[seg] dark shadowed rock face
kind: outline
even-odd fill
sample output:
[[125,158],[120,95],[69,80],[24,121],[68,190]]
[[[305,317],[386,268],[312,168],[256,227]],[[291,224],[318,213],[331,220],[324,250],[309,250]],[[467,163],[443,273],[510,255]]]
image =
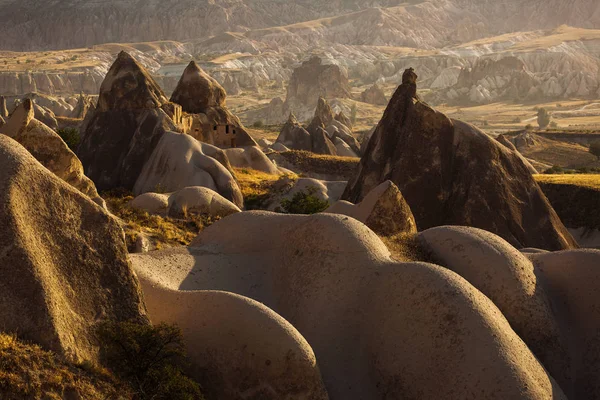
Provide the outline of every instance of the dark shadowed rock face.
[[343,199],[356,203],[362,200],[367,193],[386,180],[390,180],[396,184],[410,206],[420,230],[442,225],[463,225],[477,227],[497,234],[518,247],[533,247],[555,250],[571,248],[577,245],[550,205],[519,156],[474,127],[461,121],[452,120],[431,108],[417,97],[416,75],[412,69],[405,71],[402,84],[396,91],[370,141],[358,169],[346,188]]
[[225,105],[226,93],[222,86],[214,79],[207,74],[192,60],[186,68],[178,84],[171,97],[171,101],[182,106],[183,111],[193,114],[206,113],[208,108],[213,107],[222,107]]
[[320,126],[311,130],[310,132],[312,147],[312,152],[317,154],[330,155],[337,155],[337,152],[335,146],[328,136],[326,131]]
[[299,123],[293,113],[289,115],[288,121],[284,125],[276,141],[277,142],[281,143],[290,149],[295,150],[299,150],[312,151],[312,146],[311,135]]
[[92,115],[88,116],[77,153],[84,167],[86,175],[93,180],[99,190],[104,190],[120,187],[131,190],[140,174],[143,167],[164,133],[169,130],[177,130],[177,126],[163,109],[168,109],[169,102],[160,88],[144,68],[125,52],[121,52],[102,83],[98,106]]
[[364,91],[361,95],[361,101],[365,103],[377,105],[387,105],[388,101],[383,90],[382,90],[380,86],[375,83],[375,84]]

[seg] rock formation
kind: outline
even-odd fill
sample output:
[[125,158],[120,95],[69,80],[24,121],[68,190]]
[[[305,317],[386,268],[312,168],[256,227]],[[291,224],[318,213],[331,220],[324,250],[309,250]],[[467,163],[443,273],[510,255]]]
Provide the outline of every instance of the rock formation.
[[13,113],[11,117],[4,126],[0,127],[0,133],[8,136],[14,139],[27,149],[38,161],[57,176],[89,197],[99,205],[104,206],[104,201],[98,194],[93,182],[84,175],[84,170],[80,161],[56,132],[34,118],[34,103],[29,99],[25,99]]
[[149,213],[177,218],[183,218],[190,214],[207,215],[211,217],[224,217],[237,212],[242,212],[237,206],[214,191],[205,187],[198,186],[194,187],[188,187],[173,193],[166,194],[156,193],[145,193],[137,197],[130,202],[131,207],[143,210]]
[[101,87],[97,109],[90,117],[85,130],[82,134],[82,140],[77,153],[83,164],[87,175],[94,181],[100,191],[119,187],[132,190],[143,168],[163,135],[168,131],[178,130],[176,124],[162,108],[168,106],[168,101],[160,88],[149,75],[147,71],[128,54],[122,51],[110,69]]
[[[360,153],[360,146],[349,128],[341,122],[335,119],[334,114],[328,101],[324,97],[319,97],[314,116],[312,120],[306,129],[309,133],[312,139],[312,152],[319,154],[332,155],[338,155],[337,149],[339,147],[342,154],[339,155],[355,157]],[[336,137],[345,143],[334,144]]]
[[410,206],[420,230],[442,225],[462,225],[478,227],[497,234],[517,247],[535,247],[555,250],[571,248],[577,245],[550,205],[519,156],[472,126],[457,120],[452,120],[434,110],[419,99],[416,93],[417,76],[412,69],[407,69],[402,83],[395,93],[369,143],[355,176],[351,179],[342,198],[353,203],[359,202],[374,188],[385,180],[390,180],[396,184]]
[[375,84],[370,87],[364,91],[361,95],[361,101],[365,103],[376,105],[382,105],[384,106],[388,104],[388,100],[384,92],[379,85],[375,83]]
[[322,96],[327,99],[340,98],[350,98],[351,94],[347,76],[338,65],[330,64],[324,64],[319,56],[314,56],[294,70],[288,84],[285,104],[287,109],[292,110],[315,107],[317,104],[315,100]]
[[347,117],[343,111],[341,111],[335,116],[335,120],[338,121],[350,129],[352,129],[352,121]]
[[[528,347],[536,343],[522,340],[493,302],[458,274],[436,265],[419,262],[393,262],[388,250],[374,233],[353,218],[324,214],[310,216],[280,215],[262,212],[247,212],[232,215],[204,230],[189,248],[132,256],[133,267],[143,279],[152,319],[155,312],[189,328],[185,331],[187,344],[199,354],[191,362],[206,365],[217,355],[209,350],[216,337],[223,339],[222,333],[200,336],[206,329],[202,311],[196,320],[190,317],[193,309],[208,301],[213,290],[229,292],[258,301],[284,318],[301,334],[314,352],[329,398],[377,399],[392,395],[396,398],[443,399],[455,400],[468,398],[567,399],[560,387]],[[523,286],[528,290],[522,294],[532,305],[547,292],[542,286],[545,281],[519,277],[505,282],[506,298]],[[190,311],[177,313],[178,301],[166,310],[162,307],[162,296],[152,290],[157,287],[169,288],[182,299],[198,294],[197,306],[189,306]],[[557,327],[556,314],[545,314],[541,307],[526,328],[531,333],[540,328],[538,315]],[[564,314],[583,312],[595,301],[593,295],[587,304],[578,299]],[[248,351],[243,357],[233,359],[242,367],[253,359]],[[583,389],[594,382],[593,373],[578,382]],[[510,276],[510,259],[495,267]],[[297,384],[305,388],[304,372],[299,375]],[[589,354],[592,369],[597,349]],[[574,345],[573,354],[586,354]],[[476,255],[478,247],[474,245],[467,250]],[[588,279],[588,287],[594,287],[596,279]],[[555,331],[549,331],[542,337],[552,337]],[[236,347],[239,339],[227,341]],[[562,340],[568,337],[566,331],[560,333]],[[276,379],[271,385],[280,388]],[[529,290],[531,284],[536,285],[536,290]],[[222,365],[225,360],[211,365]]]
[[411,234],[417,234],[417,228],[415,220],[409,206],[396,186],[390,181],[386,181],[374,189],[364,198],[362,202],[356,205],[343,200],[337,202],[325,211],[327,213],[347,215],[363,223],[380,236],[393,236],[400,233]]
[[219,148],[200,142],[185,134],[173,132],[164,132],[154,150],[139,175],[133,188],[134,194],[139,195],[144,193],[160,191],[169,193],[193,186],[203,186],[215,191],[239,207],[243,207],[243,198],[226,155]]
[[81,93],[78,97],[77,104],[73,110],[71,114],[71,118],[80,119],[85,119],[88,113],[95,111],[95,104],[91,98]]
[[10,116],[9,115],[6,105],[6,99],[4,96],[0,96],[0,118],[6,119]]
[[263,152],[259,147],[253,146],[248,146],[241,148],[234,148],[224,149],[223,151],[227,157],[232,167],[239,168],[249,168],[269,174],[275,175],[279,174],[277,167]]
[[312,151],[312,143],[311,136],[308,131],[301,126],[293,113],[290,113],[288,120],[283,126],[277,139],[276,142],[282,144],[290,149]]
[[231,135],[235,135],[235,146],[256,146],[257,144],[247,132],[239,119],[230,112],[225,105],[226,93],[222,86],[214,79],[204,72],[193,60],[185,70],[171,97],[172,102],[181,105],[183,111],[193,115],[190,133],[198,140],[221,147],[221,145],[214,136],[219,126],[225,126],[232,130]]
[[128,262],[123,232],[117,221],[86,197],[53,175],[37,161],[19,143],[4,135],[0,135],[0,203],[4,205],[0,210],[0,271],[0,298],[3,305],[0,309],[0,325],[3,331],[17,333],[20,338],[32,341],[75,361],[97,361],[98,344],[95,335],[97,324],[105,320],[147,322],[144,305],[138,283]]

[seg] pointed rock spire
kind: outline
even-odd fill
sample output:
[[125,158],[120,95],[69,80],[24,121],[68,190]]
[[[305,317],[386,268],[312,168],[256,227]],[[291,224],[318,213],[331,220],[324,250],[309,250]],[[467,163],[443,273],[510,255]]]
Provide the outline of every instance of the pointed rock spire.
[[168,102],[168,100],[160,87],[149,74],[147,70],[130,55],[122,50],[109,70],[101,86],[98,104],[99,111],[145,109],[158,108]]
[[194,114],[205,113],[208,108],[215,107],[225,107],[226,93],[222,86],[199,67],[195,61],[191,61],[185,70],[176,88],[171,97],[171,101],[182,106],[183,111]]

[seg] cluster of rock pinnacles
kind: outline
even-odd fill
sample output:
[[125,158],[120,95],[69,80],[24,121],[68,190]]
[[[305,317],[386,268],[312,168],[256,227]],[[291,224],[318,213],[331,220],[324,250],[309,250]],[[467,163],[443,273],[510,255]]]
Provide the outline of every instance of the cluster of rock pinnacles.
[[[177,323],[182,329],[195,378],[201,383],[208,399],[600,399],[600,296],[600,251],[579,250],[518,155],[470,125],[444,116],[418,99],[415,72],[409,69],[389,104],[341,200],[327,212],[310,216],[232,210],[231,215],[205,229],[190,246],[129,256],[118,221],[105,210],[93,184],[102,190],[120,186],[145,194],[156,182],[170,181],[208,187],[242,208],[243,201],[225,153],[177,131],[177,110],[141,66],[123,52],[102,85],[98,106],[86,120],[83,141],[76,157],[46,126],[32,118],[32,106],[26,101],[0,128],[0,295],[0,326],[73,360],[98,360],[98,346],[93,329],[101,320]],[[235,118],[223,107],[221,91],[195,71],[192,86],[180,88],[179,107],[197,90],[204,90],[204,118]],[[393,257],[380,236],[396,235],[398,246],[420,250]]]

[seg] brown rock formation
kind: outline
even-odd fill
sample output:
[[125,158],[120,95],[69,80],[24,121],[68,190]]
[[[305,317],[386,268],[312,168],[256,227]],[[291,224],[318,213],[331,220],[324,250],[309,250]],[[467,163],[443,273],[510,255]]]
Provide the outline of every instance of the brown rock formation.
[[185,70],[171,98],[172,102],[181,105],[183,111],[193,115],[190,133],[197,139],[207,143],[222,146],[215,136],[215,131],[218,131],[218,126],[229,126],[231,130],[235,130],[235,146],[256,146],[257,144],[247,132],[238,118],[229,111],[225,105],[226,99],[226,92],[218,82],[203,71],[193,60]]
[[282,144],[290,149],[312,151],[312,142],[310,133],[300,125],[293,113],[289,115],[288,121],[284,125],[276,141],[277,142]]
[[384,105],[384,106],[388,104],[388,100],[383,91],[376,82],[375,84],[364,91],[361,95],[361,101],[365,103],[377,105]]
[[86,195],[98,204],[104,207],[104,201],[98,194],[93,182],[84,175],[83,167],[80,161],[56,132],[38,120],[34,119],[34,104],[30,99],[26,99],[16,108],[6,125],[0,128],[0,133],[8,136],[14,139],[27,149],[38,161],[54,174]]
[[119,187],[132,189],[145,163],[149,158],[161,137],[167,130],[178,130],[177,125],[166,112],[172,109],[161,89],[144,68],[125,52],[121,52],[102,83],[97,109],[85,123],[85,129],[82,133],[82,140],[77,153],[83,164],[87,175],[95,182],[98,189],[103,190]]
[[315,100],[322,96],[329,99],[334,98],[350,98],[351,94],[347,77],[338,65],[329,65],[323,64],[320,57],[315,56],[310,59],[294,70],[288,85],[287,90],[286,104],[288,109],[294,109],[302,107],[313,107],[316,105]]
[[122,230],[116,220],[87,198],[52,174],[31,156],[24,148],[11,138],[0,134],[0,203],[4,205],[0,210],[0,276],[0,302],[0,325],[3,331],[18,333],[19,337],[29,340],[76,361],[97,360],[98,345],[95,335],[97,323],[107,320],[148,322],[138,282],[129,265]]
[[9,114],[6,105],[6,99],[4,96],[0,96],[0,117],[4,119],[8,118]]
[[554,211],[525,165],[517,155],[469,124],[456,120],[452,120],[431,108],[417,97],[416,73],[410,69],[405,71],[402,85],[397,89],[369,143],[358,169],[346,188],[343,199],[356,203],[363,199],[368,192],[385,180],[390,180],[396,184],[409,204],[420,229],[443,225],[463,225],[477,227],[497,234],[518,247],[534,247],[555,250],[571,248],[577,245]]
[[352,121],[347,117],[343,111],[340,111],[335,117],[335,119],[349,128],[352,129]]

